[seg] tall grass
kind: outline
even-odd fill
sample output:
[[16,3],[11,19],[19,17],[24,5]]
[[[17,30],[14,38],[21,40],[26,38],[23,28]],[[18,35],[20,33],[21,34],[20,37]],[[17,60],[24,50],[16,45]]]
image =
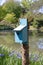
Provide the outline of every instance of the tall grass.
[[20,58],[16,58],[18,57],[16,55],[12,55],[11,57],[10,52],[11,51],[6,50],[8,49],[4,47],[0,47],[0,65],[23,65],[20,63],[22,63]]
[[[22,60],[19,56],[18,54],[18,58],[17,55],[12,54],[14,53],[11,54],[11,51],[7,48],[0,46],[0,65],[22,65]],[[29,57],[30,62],[29,65],[43,65],[43,56],[40,55],[39,53],[39,55],[35,54],[37,55],[31,54]]]
[[33,55],[33,53],[30,58],[30,65],[43,65],[43,56],[39,54],[37,55],[38,54]]

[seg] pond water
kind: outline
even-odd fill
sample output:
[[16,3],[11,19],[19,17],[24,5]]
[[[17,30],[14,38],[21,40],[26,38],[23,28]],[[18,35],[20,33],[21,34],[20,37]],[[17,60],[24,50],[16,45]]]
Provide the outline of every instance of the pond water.
[[40,38],[38,42],[37,41],[38,48],[43,50],[43,38]]
[[[40,39],[43,41],[43,32],[41,32],[37,30],[32,30],[34,31],[30,30],[29,33],[29,52],[32,53],[39,53],[37,54],[42,53],[43,55],[43,42],[41,43],[40,44]],[[15,43],[14,38],[14,33],[10,31],[0,31],[0,45],[2,45],[9,48],[9,49],[19,51],[17,52],[21,52],[21,45],[17,43]]]
[[30,31],[29,40],[29,50],[31,53],[42,54],[43,54],[43,32],[36,30],[32,31]]

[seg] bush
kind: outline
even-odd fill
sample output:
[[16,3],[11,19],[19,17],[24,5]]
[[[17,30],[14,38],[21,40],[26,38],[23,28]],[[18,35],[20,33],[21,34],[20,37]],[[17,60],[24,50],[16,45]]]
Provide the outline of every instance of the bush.
[[6,21],[9,23],[16,23],[17,22],[17,18],[16,18],[14,13],[8,13],[4,19]]
[[33,27],[37,28],[38,27],[38,23],[34,18],[34,21],[32,23]]

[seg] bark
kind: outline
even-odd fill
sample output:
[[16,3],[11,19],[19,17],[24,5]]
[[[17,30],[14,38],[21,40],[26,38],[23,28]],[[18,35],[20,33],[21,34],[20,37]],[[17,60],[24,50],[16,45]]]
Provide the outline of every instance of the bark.
[[22,65],[29,65],[29,45],[27,44],[22,44],[22,49],[21,47],[22,51]]

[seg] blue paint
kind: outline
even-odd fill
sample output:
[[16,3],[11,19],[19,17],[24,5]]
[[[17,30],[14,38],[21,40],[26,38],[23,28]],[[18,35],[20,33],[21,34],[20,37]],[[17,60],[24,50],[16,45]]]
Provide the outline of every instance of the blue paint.
[[27,28],[27,19],[20,19],[20,25],[16,28],[14,29],[15,39],[16,44],[17,43],[22,43],[20,44],[24,43],[22,44],[27,44],[28,40],[28,36],[27,31],[28,33]]
[[27,19],[23,19],[25,18],[21,19],[20,20],[20,25],[26,25],[27,27]]
[[16,33],[15,31],[15,42],[18,43],[22,43],[22,31],[19,32],[18,30]]

